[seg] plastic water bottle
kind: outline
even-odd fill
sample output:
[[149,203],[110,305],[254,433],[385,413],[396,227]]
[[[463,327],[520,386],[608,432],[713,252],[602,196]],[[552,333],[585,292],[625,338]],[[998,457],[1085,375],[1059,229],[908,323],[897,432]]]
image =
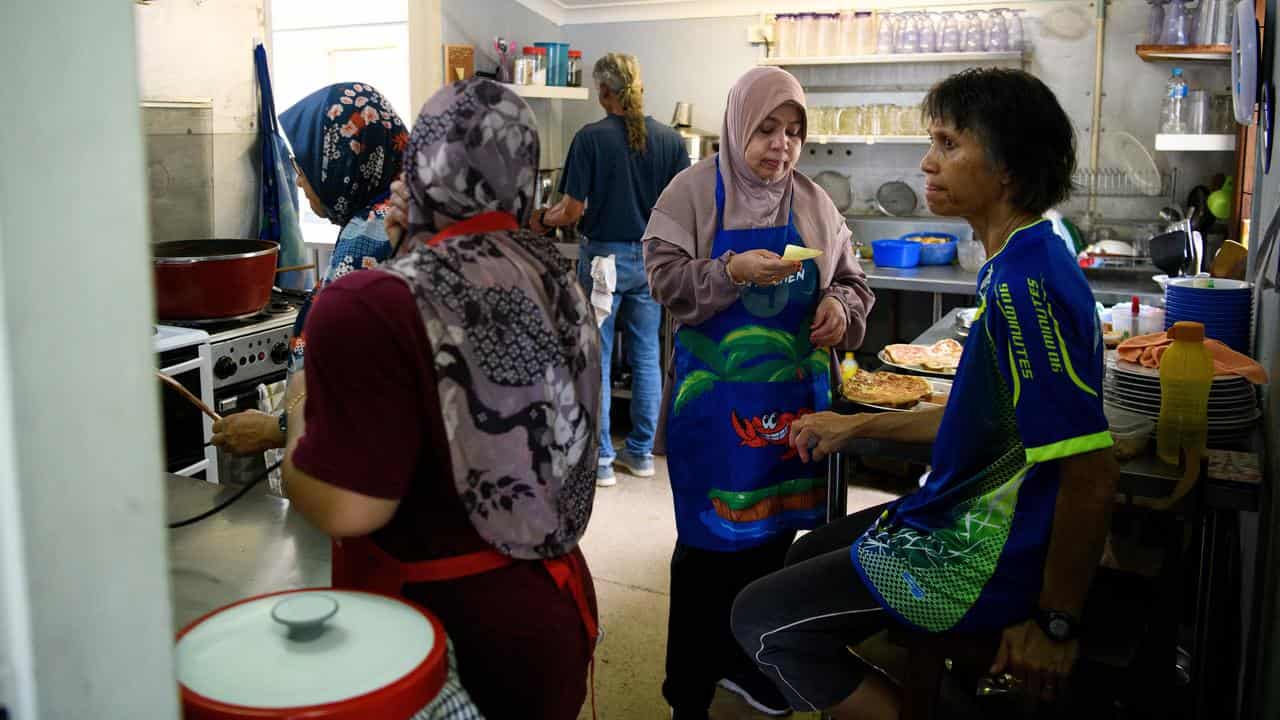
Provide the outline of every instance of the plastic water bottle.
[[1183,69],[1174,67],[1167,85],[1162,110],[1160,132],[1164,134],[1184,134],[1188,132],[1188,86],[1183,77]]
[[1157,454],[1163,462],[1176,466],[1179,462],[1180,451],[1203,453],[1207,444],[1207,405],[1214,374],[1213,360],[1204,342],[1204,325],[1196,322],[1178,322],[1167,332],[1173,342],[1160,359],[1161,406],[1157,431]]

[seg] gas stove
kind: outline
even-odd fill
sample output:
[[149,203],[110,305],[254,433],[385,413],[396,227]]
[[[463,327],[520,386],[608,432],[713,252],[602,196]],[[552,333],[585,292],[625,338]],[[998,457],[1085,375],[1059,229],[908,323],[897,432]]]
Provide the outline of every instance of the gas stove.
[[283,378],[289,358],[289,342],[293,333],[293,326],[308,294],[298,291],[273,289],[270,301],[263,311],[251,317],[221,321],[190,323],[169,323],[178,326],[188,326],[208,333],[213,365],[213,389],[218,390],[229,386],[247,383],[270,382]]

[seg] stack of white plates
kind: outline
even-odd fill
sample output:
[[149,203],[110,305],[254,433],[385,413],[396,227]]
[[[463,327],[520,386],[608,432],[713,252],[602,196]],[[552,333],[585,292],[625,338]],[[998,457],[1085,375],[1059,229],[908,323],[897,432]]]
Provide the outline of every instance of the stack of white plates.
[[[1236,375],[1220,375],[1215,378],[1210,391],[1208,415],[1210,443],[1238,440],[1254,425],[1261,415],[1254,386],[1245,379]],[[1158,420],[1161,401],[1161,391],[1158,370],[1117,359],[1114,367],[1109,368],[1104,384],[1104,396],[1106,401],[1120,408]]]

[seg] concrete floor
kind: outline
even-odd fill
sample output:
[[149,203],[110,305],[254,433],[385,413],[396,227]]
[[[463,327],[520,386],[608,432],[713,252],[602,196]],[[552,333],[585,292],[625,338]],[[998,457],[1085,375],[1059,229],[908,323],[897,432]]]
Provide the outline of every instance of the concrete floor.
[[[595,681],[597,712],[599,720],[651,720],[669,717],[669,710],[661,694],[666,641],[670,558],[676,535],[671,492],[664,458],[657,458],[657,476],[643,480],[618,472],[618,485],[597,490],[594,512],[582,546],[593,574],[605,636],[596,655]],[[736,696],[719,689],[711,710],[712,720],[756,720],[769,717],[754,711]],[[849,513],[896,497],[871,489],[850,489]],[[580,720],[592,719],[590,703],[580,715]],[[795,719],[817,718],[817,713],[796,713]]]

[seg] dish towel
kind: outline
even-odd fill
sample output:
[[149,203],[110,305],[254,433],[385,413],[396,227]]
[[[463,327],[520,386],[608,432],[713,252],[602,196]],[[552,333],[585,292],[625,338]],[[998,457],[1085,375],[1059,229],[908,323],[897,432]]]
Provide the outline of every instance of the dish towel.
[[613,294],[616,288],[616,267],[614,255],[595,257],[592,261],[590,274],[593,283],[590,301],[595,311],[597,325],[599,328],[612,312]]
[[[1256,385],[1266,384],[1269,380],[1266,370],[1252,358],[1235,351],[1217,340],[1206,339],[1205,344],[1211,354],[1217,374],[1233,374],[1241,376]],[[1120,344],[1117,350],[1118,357],[1123,360],[1150,368],[1158,368],[1163,354],[1172,343],[1165,332],[1161,332],[1133,337]]]
[[[309,262],[308,253],[299,224],[296,190],[296,175],[286,141],[281,136],[275,111],[268,67],[264,46],[259,43],[253,50],[260,97],[259,120],[259,134],[261,153],[261,176],[258,239],[279,243],[280,247],[277,259],[277,267],[301,266]],[[315,283],[313,271],[296,271],[276,275],[276,287],[305,291],[311,289]]]

